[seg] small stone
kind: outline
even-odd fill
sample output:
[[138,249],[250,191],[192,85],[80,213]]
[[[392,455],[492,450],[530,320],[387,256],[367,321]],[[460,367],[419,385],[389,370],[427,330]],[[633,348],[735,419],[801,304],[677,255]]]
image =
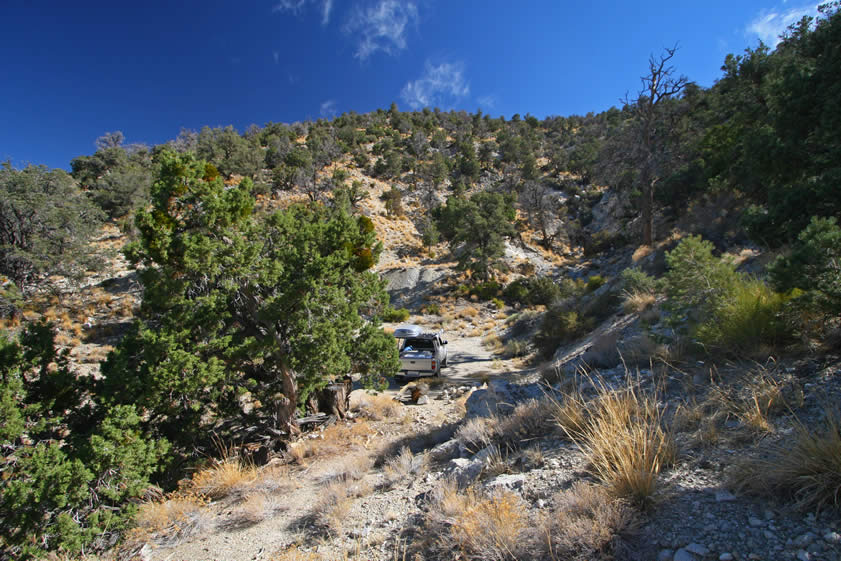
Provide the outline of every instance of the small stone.
[[705,546],[700,544],[695,543],[691,543],[684,548],[691,553],[702,557],[706,555],[709,551]]
[[774,533],[768,530],[766,530],[762,533],[765,537],[765,538],[770,540],[775,538],[776,537]]
[[761,560],[761,556],[755,553],[751,553],[748,555],[748,559],[753,560]]
[[502,487],[514,490],[521,489],[523,485],[526,477],[522,474],[502,474],[487,483],[487,486],[491,488],[498,487]]
[[796,559],[800,561],[809,561],[813,558],[812,557],[807,551],[801,549],[797,551],[796,555]]
[[822,536],[824,540],[830,543],[836,544],[841,543],[841,534],[833,531],[829,531]]
[[764,525],[763,521],[756,517],[751,516],[748,521],[751,527],[759,527]]
[[662,549],[659,553],[657,557],[657,561],[672,561],[673,557],[673,550],[669,549]]
[[724,503],[737,500],[735,495],[729,491],[722,490],[720,491],[715,491],[715,502],[720,503]]
[[422,405],[427,404],[429,400],[428,396],[424,395],[423,395],[419,397],[418,398],[416,402],[417,405]]
[[696,561],[695,556],[687,550],[683,548],[676,551],[673,557],[673,561]]
[[734,558],[732,554],[728,552],[723,552],[719,557],[719,561],[733,561]]

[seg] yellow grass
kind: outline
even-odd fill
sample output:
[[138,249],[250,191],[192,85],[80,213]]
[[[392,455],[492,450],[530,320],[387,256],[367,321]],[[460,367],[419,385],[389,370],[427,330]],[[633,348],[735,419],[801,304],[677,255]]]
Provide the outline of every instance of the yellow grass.
[[432,515],[442,522],[438,542],[446,549],[456,549],[468,558],[477,559],[517,559],[524,542],[524,535],[530,527],[526,510],[521,498],[513,492],[505,490],[493,495],[488,495],[472,487],[461,492],[451,481],[442,485],[437,491],[435,504],[431,510]]
[[244,465],[235,459],[228,459],[215,462],[209,467],[201,470],[194,475],[191,482],[192,490],[199,495],[214,499],[222,498],[233,495],[241,495],[257,480],[256,469],[250,465]]
[[664,425],[663,416],[656,394],[645,394],[630,384],[623,388],[610,388],[602,380],[591,380],[597,391],[597,396],[587,406],[586,420],[581,428],[574,398],[567,412],[559,413],[565,405],[556,408],[556,419],[561,415],[569,415],[558,422],[571,439],[578,444],[588,459],[590,471],[607,486],[613,496],[630,500],[642,506],[647,505],[655,492],[660,471],[674,461],[676,454],[676,446],[671,434]]

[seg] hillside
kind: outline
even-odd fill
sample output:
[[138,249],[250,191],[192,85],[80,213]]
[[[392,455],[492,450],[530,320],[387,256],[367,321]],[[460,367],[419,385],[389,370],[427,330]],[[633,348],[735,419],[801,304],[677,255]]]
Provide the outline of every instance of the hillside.
[[[159,147],[123,146],[121,133],[103,136],[96,154],[73,159],[71,174],[35,166],[0,169],[0,242],[2,338],[0,558],[207,559],[662,559],[841,559],[841,356],[841,235],[838,190],[838,50],[841,16],[835,8],[770,51],[763,47],[726,59],[722,79],[706,91],[672,72],[668,49],[652,66],[638,97],[622,108],[585,116],[492,118],[480,113],[384,110],[312,122],[190,131]],[[398,383],[397,349],[390,331],[403,322],[445,332],[452,359],[440,378]]]

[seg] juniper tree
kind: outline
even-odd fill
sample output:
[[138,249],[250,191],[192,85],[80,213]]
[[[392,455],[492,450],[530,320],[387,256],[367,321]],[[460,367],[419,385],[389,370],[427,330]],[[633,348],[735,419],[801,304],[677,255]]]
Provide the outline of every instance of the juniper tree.
[[[255,404],[252,421],[266,423],[278,430],[292,432],[296,409],[315,390],[354,370],[367,370],[372,375],[390,375],[398,368],[396,347],[382,344],[388,337],[377,326],[377,314],[388,300],[381,280],[369,270],[382,250],[369,220],[352,216],[345,205],[312,204],[292,207],[267,216],[255,217],[250,178],[228,188],[219,178],[206,178],[204,162],[192,156],[164,151],[159,154],[160,175],[154,185],[151,208],[138,212],[136,222],[141,237],[125,251],[137,269],[144,288],[140,319],[103,366],[103,393],[114,403],[132,402],[148,411],[151,424],[178,443],[187,444],[200,438],[201,431],[219,420],[242,415],[238,399],[248,391]],[[364,358],[355,353],[362,347],[376,351]]]

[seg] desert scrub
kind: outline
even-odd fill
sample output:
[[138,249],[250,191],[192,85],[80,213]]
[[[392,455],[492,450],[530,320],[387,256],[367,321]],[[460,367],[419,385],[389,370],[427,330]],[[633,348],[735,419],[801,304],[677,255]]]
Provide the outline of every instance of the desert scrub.
[[783,307],[788,297],[775,292],[758,279],[738,273],[730,260],[716,258],[712,253],[713,245],[697,236],[690,236],[682,241],[674,250],[665,254],[669,270],[665,276],[669,310],[686,322],[701,345],[708,349],[731,354],[747,354],[763,351],[768,348],[778,348],[790,340],[791,332],[782,315]]
[[503,490],[493,494],[488,494],[473,487],[460,491],[455,483],[448,481],[433,490],[432,505],[426,517],[425,524],[427,535],[434,536],[431,548],[445,558],[460,554],[469,559],[479,559],[491,561],[507,561],[525,558],[529,542],[530,526],[525,505],[518,495],[508,490]]
[[387,307],[383,312],[383,321],[397,323],[406,321],[409,318],[410,314],[409,310],[402,308],[395,308]]
[[628,539],[639,526],[639,518],[634,509],[623,500],[614,498],[602,487],[578,481],[570,489],[557,493],[553,499],[554,507],[542,520],[540,534],[544,536],[547,558],[585,560],[623,558],[622,553],[629,546]]
[[670,431],[665,425],[663,411],[655,393],[645,393],[630,382],[623,388],[610,388],[603,380],[589,379],[597,394],[586,406],[586,411],[575,411],[582,408],[574,402],[569,405],[569,421],[560,417],[563,405],[556,407],[555,415],[568,437],[577,444],[587,458],[590,470],[606,487],[614,497],[628,500],[640,506],[648,505],[656,489],[660,471],[675,461],[676,447]]
[[795,418],[793,441],[789,439],[772,446],[765,457],[749,460],[740,466],[733,478],[736,488],[756,494],[775,497],[789,497],[793,502],[794,506],[803,510],[820,510],[826,508],[841,510],[841,415],[836,407],[827,407],[820,422],[807,424]]

